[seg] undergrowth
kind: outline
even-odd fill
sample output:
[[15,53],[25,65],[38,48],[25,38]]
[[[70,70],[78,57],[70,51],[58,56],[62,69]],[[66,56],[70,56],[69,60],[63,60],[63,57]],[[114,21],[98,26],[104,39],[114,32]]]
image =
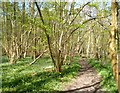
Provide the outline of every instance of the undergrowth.
[[98,73],[101,77],[102,81],[101,82],[102,90],[104,91],[108,91],[112,93],[118,93],[118,92],[115,82],[112,71],[112,68],[110,62],[106,62],[106,64],[104,61],[104,63],[100,61],[94,59],[90,59],[89,62],[90,65],[96,69]]

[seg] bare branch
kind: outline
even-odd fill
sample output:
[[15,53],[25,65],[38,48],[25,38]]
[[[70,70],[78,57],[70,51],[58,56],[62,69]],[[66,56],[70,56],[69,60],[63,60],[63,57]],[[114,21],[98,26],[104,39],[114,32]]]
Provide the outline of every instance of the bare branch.
[[87,5],[91,2],[89,2],[84,5],[82,7],[78,12],[71,22],[70,25],[73,23],[76,18],[86,5]]
[[[80,28],[79,25],[77,28],[73,29],[68,37],[65,41],[66,43],[68,40],[74,32]],[[82,25],[92,20],[95,20],[97,18],[90,18],[90,19],[83,21],[81,25]]]
[[35,3],[37,8],[41,19],[43,24],[44,24],[44,22],[42,14],[40,9],[36,1]]

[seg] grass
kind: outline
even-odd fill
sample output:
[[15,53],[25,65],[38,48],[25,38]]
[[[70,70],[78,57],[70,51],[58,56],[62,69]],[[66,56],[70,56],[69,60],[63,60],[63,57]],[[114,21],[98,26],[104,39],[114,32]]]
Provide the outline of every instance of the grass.
[[118,92],[115,82],[112,71],[112,68],[110,62],[108,61],[105,63],[101,63],[103,62],[94,59],[90,59],[89,62],[89,64],[95,68],[100,76],[101,76],[102,80],[101,84],[103,92],[104,91],[110,91],[112,93],[118,93]]
[[6,93],[7,92],[11,93],[16,92],[41,92],[39,93],[43,92],[48,91],[49,93],[55,91],[59,91],[63,90],[65,84],[70,81],[70,80],[76,76],[80,69],[80,65],[78,63],[78,57],[76,57],[74,58],[74,62],[73,64],[69,66],[70,65],[65,65],[61,68],[64,70],[60,73],[51,71],[53,67],[53,63],[52,63],[50,58],[48,57],[44,57],[39,60],[34,64],[30,66],[25,66],[28,64],[32,61],[32,59],[28,57],[27,58],[19,60],[16,64],[11,65],[6,62],[8,60],[4,58],[5,62],[3,61],[0,65],[1,66],[3,70],[2,75],[2,92]]

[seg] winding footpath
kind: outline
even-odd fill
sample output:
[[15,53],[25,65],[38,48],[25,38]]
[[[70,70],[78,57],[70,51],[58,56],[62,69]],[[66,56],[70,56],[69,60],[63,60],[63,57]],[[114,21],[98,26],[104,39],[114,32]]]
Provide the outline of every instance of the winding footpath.
[[100,77],[97,73],[95,69],[90,66],[87,62],[87,60],[86,62],[83,58],[83,60],[80,60],[79,63],[81,67],[80,70],[80,72],[79,72],[77,77],[70,82],[66,87],[65,85],[65,90],[64,88],[65,93],[105,93],[101,91],[100,90]]

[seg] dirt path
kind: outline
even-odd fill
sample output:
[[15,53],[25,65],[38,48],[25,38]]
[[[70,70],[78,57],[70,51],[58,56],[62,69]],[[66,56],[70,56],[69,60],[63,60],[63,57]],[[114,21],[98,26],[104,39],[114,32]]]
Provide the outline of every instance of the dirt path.
[[65,92],[68,93],[104,93],[100,91],[100,77],[96,72],[94,68],[90,67],[90,65],[84,60],[80,60],[79,62],[81,66],[80,71],[77,77],[65,87]]

